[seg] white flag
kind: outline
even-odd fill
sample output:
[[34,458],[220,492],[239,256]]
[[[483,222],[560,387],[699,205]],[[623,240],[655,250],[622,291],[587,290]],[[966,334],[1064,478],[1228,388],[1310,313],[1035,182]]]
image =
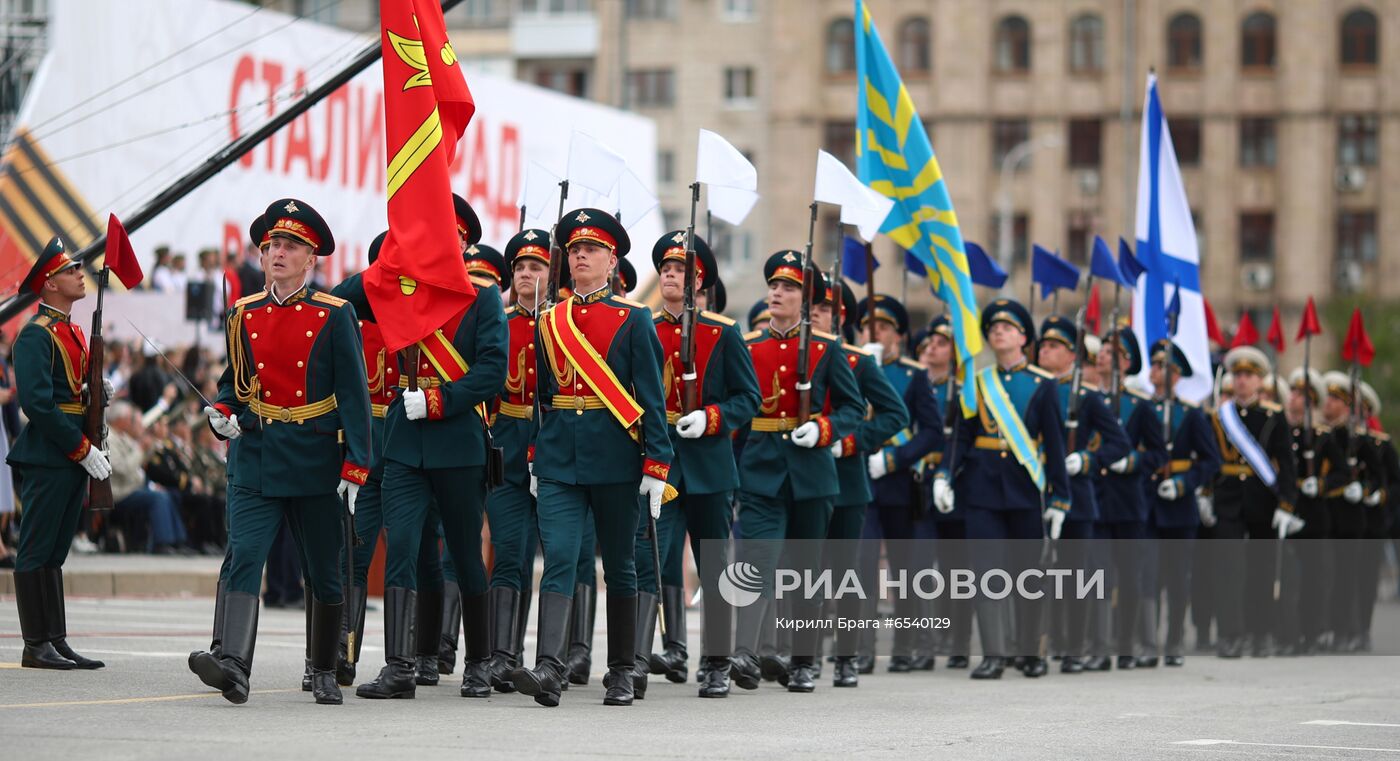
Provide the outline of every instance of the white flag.
[[533,160],[527,163],[521,186],[521,192],[517,205],[526,207],[527,220],[551,219],[558,212],[557,205],[561,178]]
[[818,153],[814,191],[814,200],[840,206],[840,222],[856,226],[862,238],[868,241],[873,239],[894,205],[893,201],[866,186],[840,161],[825,151],[819,149]]
[[722,186],[710,186],[707,190],[707,208],[712,215],[732,225],[738,226],[742,223],[756,203],[759,197],[757,193],[749,190]]
[[572,184],[577,184],[603,195],[609,194],[616,185],[626,168],[626,161],[624,157],[589,135],[575,130],[572,134],[569,151],[566,175]]
[[757,193],[757,175],[755,167],[744,155],[721,136],[709,130],[700,129],[697,151],[696,181],[714,187],[721,187],[739,189]]
[[639,222],[659,204],[657,197],[649,191],[630,168],[624,172],[615,189],[613,195],[617,205],[617,210],[621,212],[623,226],[629,229]]

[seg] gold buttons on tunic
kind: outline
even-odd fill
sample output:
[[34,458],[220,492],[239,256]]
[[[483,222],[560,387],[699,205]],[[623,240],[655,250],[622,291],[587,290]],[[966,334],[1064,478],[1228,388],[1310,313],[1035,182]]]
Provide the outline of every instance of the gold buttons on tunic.
[[326,317],[327,312],[323,310],[319,310],[321,311],[318,311],[318,317],[322,318]]
[[258,334],[255,332],[250,335],[251,339],[255,340],[258,338]]
[[298,304],[295,306],[295,310],[299,312],[300,311],[302,311],[304,305]]
[[303,391],[298,389],[295,393],[295,395],[299,398],[303,396]]
[[310,338],[313,336],[313,332],[309,330],[305,333],[306,337]]
[[304,367],[304,362],[302,361],[297,361],[296,365],[299,369],[300,368]]
[[257,366],[259,370],[264,369],[265,365],[264,363],[260,362],[259,362]]

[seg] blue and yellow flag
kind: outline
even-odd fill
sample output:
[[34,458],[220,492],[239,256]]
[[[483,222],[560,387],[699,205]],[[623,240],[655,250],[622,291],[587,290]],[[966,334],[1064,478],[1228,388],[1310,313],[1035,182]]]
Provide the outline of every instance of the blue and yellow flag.
[[923,124],[881,40],[863,0],[855,0],[858,103],[857,118],[857,167],[860,180],[896,203],[880,230],[921,261],[934,291],[949,307],[953,333],[963,376],[961,402],[966,417],[976,413],[976,389],[973,358],[982,348],[979,315],[962,237],[947,187]]

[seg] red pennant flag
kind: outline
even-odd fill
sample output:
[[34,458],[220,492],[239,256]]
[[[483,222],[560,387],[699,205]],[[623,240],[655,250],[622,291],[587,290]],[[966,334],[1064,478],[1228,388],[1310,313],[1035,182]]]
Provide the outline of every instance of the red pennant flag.
[[1273,310],[1271,322],[1266,339],[1269,344],[1274,347],[1277,352],[1283,352],[1285,349],[1285,342],[1279,309],[1276,305]]
[[1101,315],[1101,311],[1099,287],[1097,283],[1092,285],[1090,294],[1085,313],[1085,322],[1089,329],[1094,335],[1098,335]]
[[104,261],[106,266],[128,290],[133,289],[143,281],[144,274],[135,254],[126,231],[121,223],[114,214],[109,214]]
[[1295,341],[1302,341],[1307,337],[1313,335],[1320,335],[1322,331],[1318,317],[1313,297],[1309,296],[1303,315],[1302,320]]
[[1250,346],[1258,342],[1259,335],[1247,311],[1243,311],[1241,316],[1238,327],[1230,344],[1229,348],[1232,349],[1243,346]]
[[432,333],[474,303],[477,293],[463,264],[452,195],[449,167],[462,134],[474,112],[474,102],[446,34],[442,11],[437,0],[380,0],[384,85],[386,141],[390,157],[387,174],[389,231],[375,264],[366,271],[364,284],[388,350],[395,353]]
[[1208,300],[1203,298],[1203,302],[1208,336],[1209,341],[1223,347],[1226,342],[1224,337],[1220,330],[1215,314]]
[[1375,349],[1365,329],[1361,311],[1358,307],[1354,310],[1343,346],[1342,353],[1343,360],[1350,362],[1356,362],[1365,367],[1369,367],[1374,357]]

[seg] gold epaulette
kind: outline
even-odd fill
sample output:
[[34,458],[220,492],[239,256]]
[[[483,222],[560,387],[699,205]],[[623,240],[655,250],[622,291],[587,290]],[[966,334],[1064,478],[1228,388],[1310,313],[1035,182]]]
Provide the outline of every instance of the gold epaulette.
[[1056,379],[1056,376],[1040,367],[1033,364],[1027,364],[1026,369],[1035,374],[1047,379]]
[[331,306],[340,307],[346,304],[347,300],[319,291],[311,293],[310,300]]
[[643,309],[650,312],[649,308],[646,304],[623,297],[614,295],[611,298],[616,301],[633,307]]
[[842,346],[846,351],[868,356],[873,356],[870,352],[859,346],[847,343],[843,343]]
[[1385,442],[1389,441],[1391,437],[1386,433],[1378,431],[1372,431],[1368,433],[1370,437],[1378,442]]
[[32,321],[32,323],[41,327],[47,327],[52,324],[53,318],[48,315],[37,315]]
[[925,368],[916,361],[909,358],[901,356],[898,361],[900,364],[913,369],[924,370]]
[[265,290],[238,299],[234,304],[235,307],[245,306],[268,296]]
[[755,330],[750,332],[745,333],[743,337],[746,342],[751,341],[758,338],[766,332],[763,330]]
[[1265,400],[1260,400],[1260,406],[1266,410],[1273,413],[1282,412],[1282,406],[1273,402]]
[[509,304],[504,307],[504,314],[508,317],[514,314],[518,309],[518,305],[514,304]]
[[702,311],[701,313],[703,317],[708,318],[721,323],[727,326],[732,326],[736,324],[735,320],[722,314],[706,311]]
[[827,340],[838,340],[836,335],[813,329],[811,333],[813,336]]
[[499,288],[499,283],[492,279],[475,275],[469,275],[470,279],[477,287],[494,287]]
[[1139,390],[1125,386],[1121,389],[1129,395],[1142,400],[1151,400],[1151,396]]
[[663,319],[663,310],[658,310],[651,313],[652,318],[654,321]]

